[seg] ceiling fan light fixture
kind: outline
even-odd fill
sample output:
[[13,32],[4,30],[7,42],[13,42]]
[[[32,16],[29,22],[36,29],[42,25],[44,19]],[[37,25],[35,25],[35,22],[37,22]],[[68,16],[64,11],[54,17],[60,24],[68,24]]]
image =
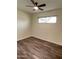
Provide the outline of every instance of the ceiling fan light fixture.
[[26,6],[28,7],[32,7],[33,9],[33,11],[37,11],[40,10],[42,11],[45,10],[40,7],[45,7],[47,5],[43,3],[43,4],[38,5],[38,2],[33,1],[35,0],[29,0],[32,2],[33,6]]
[[32,8],[36,10],[40,9],[36,6],[34,7]]

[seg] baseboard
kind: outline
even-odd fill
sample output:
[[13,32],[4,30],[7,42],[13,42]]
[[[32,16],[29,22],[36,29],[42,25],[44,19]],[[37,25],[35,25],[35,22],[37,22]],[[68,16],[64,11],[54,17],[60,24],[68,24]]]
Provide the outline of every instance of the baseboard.
[[58,44],[57,44],[53,42],[47,41],[40,38],[34,36],[31,36],[27,38],[34,38],[47,42],[53,44],[60,46],[63,46]]
[[24,38],[17,39],[17,41],[23,40],[23,39],[31,37],[32,36],[28,36],[26,37],[22,37]]
[[37,36],[31,35],[31,37],[33,37],[46,41],[52,43],[54,43],[58,45],[62,46],[62,44],[52,41],[52,42],[47,40],[44,38]]
[[56,45],[61,46],[63,45],[56,44],[56,43],[44,40],[35,36],[30,36],[28,37],[17,41],[26,40],[24,39],[34,38],[47,42],[51,44],[55,44]]

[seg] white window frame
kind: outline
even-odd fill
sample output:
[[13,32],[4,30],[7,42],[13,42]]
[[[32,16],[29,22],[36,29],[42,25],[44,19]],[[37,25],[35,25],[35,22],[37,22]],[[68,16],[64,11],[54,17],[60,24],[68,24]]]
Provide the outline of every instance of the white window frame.
[[[38,19],[38,23],[57,23],[57,16],[48,16],[44,17],[39,17]],[[52,17],[55,17],[53,18],[55,19],[51,20],[48,19]],[[44,20],[44,18],[47,18],[47,20]],[[43,20],[40,20],[41,19]]]

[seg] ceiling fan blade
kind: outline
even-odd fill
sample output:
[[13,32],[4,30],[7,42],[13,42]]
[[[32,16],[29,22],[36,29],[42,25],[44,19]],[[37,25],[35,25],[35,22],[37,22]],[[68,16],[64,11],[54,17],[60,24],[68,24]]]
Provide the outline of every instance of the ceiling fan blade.
[[31,1],[35,6],[35,4],[34,0],[31,0]]
[[43,11],[45,9],[39,8],[41,7],[38,7],[40,11],[41,9]]
[[35,2],[36,7],[38,4],[38,2]]
[[43,7],[47,5],[45,4],[40,4],[42,5],[38,5],[38,7]]

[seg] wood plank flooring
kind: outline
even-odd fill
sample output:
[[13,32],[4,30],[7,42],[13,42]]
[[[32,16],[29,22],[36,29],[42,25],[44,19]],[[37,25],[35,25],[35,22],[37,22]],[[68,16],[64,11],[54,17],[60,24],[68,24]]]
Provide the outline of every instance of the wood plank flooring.
[[37,38],[31,37],[30,38],[24,39],[17,42],[17,59],[62,59],[62,47],[60,45],[56,45],[56,44],[45,41]]

